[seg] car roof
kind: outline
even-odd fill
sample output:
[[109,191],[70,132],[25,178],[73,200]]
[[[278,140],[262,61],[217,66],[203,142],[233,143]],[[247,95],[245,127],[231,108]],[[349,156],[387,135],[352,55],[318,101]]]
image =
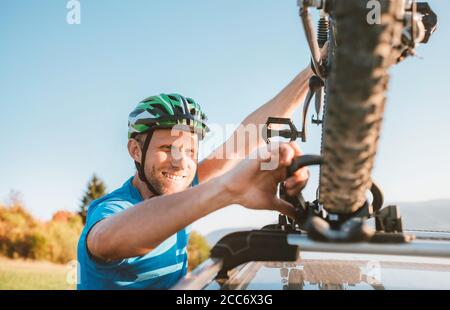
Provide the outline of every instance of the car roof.
[[312,290],[337,289],[450,289],[450,259],[442,258],[384,255],[375,255],[343,253],[303,252],[296,262],[251,262],[240,266],[231,272],[230,278],[224,281],[216,280],[208,284],[204,289],[215,289],[262,290],[266,289],[277,290]]

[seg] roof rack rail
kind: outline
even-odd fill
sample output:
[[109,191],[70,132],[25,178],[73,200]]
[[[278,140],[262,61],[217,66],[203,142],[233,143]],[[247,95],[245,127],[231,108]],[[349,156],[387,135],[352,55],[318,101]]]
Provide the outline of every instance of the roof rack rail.
[[311,240],[305,233],[264,228],[260,230],[244,231],[228,234],[218,241],[211,251],[211,258],[206,261],[180,281],[173,289],[201,289],[215,280],[222,281],[227,279],[230,271],[243,264],[254,261],[273,261],[292,262],[297,260],[301,252],[353,253],[358,254],[387,255],[416,256],[450,258],[450,233],[439,233],[439,238],[434,239],[432,234],[409,242],[391,243],[365,242],[338,243],[334,242],[323,242]]

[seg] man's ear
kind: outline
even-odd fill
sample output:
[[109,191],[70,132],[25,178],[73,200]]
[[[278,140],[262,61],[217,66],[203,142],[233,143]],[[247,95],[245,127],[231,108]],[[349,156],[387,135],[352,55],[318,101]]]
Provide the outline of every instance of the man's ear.
[[134,161],[140,163],[141,161],[142,152],[140,144],[136,139],[129,139],[128,141],[127,148],[128,146],[128,151],[130,155]]

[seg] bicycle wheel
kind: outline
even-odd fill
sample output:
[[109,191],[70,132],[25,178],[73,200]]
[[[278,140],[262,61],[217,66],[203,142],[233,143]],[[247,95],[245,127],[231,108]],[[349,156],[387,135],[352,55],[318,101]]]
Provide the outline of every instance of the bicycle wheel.
[[328,61],[330,73],[326,82],[326,100],[324,108],[324,120],[322,132],[322,153],[324,160],[320,173],[319,200],[327,211],[333,213],[346,214],[355,212],[365,203],[366,193],[371,185],[371,173],[374,163],[386,98],[385,95],[389,79],[388,68],[396,62],[395,47],[401,38],[402,24],[401,19],[403,7],[403,0],[381,0],[381,24],[369,24],[367,20],[367,1],[355,0],[333,1],[333,12],[330,17],[330,44]]

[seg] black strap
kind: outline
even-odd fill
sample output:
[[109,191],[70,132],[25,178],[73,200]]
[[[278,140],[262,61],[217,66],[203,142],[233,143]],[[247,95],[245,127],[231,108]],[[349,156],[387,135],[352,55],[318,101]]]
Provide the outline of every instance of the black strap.
[[147,178],[145,174],[145,163],[146,155],[150,141],[154,131],[150,130],[147,134],[142,150],[141,163],[135,162],[135,164],[137,168],[139,177],[146,185],[150,192],[152,192],[155,196],[159,196],[161,195],[150,183]]

